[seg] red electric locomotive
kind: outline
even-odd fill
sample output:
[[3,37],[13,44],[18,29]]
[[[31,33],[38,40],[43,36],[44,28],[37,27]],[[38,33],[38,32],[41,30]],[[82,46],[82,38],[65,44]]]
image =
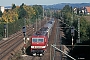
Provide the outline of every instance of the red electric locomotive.
[[33,56],[40,55],[41,57],[46,50],[47,45],[48,47],[48,39],[47,32],[39,31],[37,32],[32,36],[31,36],[30,40],[31,48],[31,52]]
[[55,21],[53,20],[55,19],[51,19],[50,21],[45,24],[42,28],[33,35],[31,36],[30,40],[30,44],[31,48],[30,49],[33,56],[39,55],[42,56],[44,52],[45,52],[48,45],[48,40],[50,37],[52,31],[52,27],[53,27]]

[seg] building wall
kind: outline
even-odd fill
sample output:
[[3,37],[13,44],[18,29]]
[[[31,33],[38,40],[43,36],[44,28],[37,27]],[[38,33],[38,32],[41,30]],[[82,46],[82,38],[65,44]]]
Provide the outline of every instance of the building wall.
[[6,9],[2,6],[0,6],[0,12],[1,10],[3,14],[4,11]]
[[84,8],[86,8],[86,12],[89,16],[90,14],[90,6]]

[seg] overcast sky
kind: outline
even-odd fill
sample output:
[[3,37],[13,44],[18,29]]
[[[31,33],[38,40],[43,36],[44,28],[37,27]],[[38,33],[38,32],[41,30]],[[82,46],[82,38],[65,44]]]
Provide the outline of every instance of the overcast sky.
[[90,0],[3,0],[1,1],[0,2],[0,6],[8,6],[12,5],[12,3],[16,4],[17,5],[22,5],[20,4],[25,3],[27,5],[32,5],[36,4],[45,5],[49,5],[61,3],[90,3]]

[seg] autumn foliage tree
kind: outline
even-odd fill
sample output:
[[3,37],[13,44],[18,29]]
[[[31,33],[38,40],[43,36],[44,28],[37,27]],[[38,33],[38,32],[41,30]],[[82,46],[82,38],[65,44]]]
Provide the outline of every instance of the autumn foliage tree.
[[17,12],[16,12],[12,10],[7,11],[9,12],[4,12],[2,16],[2,20],[5,20],[3,21],[8,23],[9,22],[15,22],[13,21],[18,20],[18,16]]
[[[26,19],[26,25],[30,24],[31,21],[32,23],[32,18],[34,18],[34,21],[37,17],[37,16],[41,15],[43,10],[41,5],[35,5],[34,7],[27,5],[26,6],[23,2],[22,5],[18,6],[17,6],[14,4],[13,3],[11,9],[6,9],[3,14],[1,12],[0,17],[0,23],[2,23],[2,26],[0,26],[1,27],[3,27],[4,24],[8,24],[8,30],[9,28],[8,32],[9,34],[13,34],[14,33],[20,29],[21,29],[25,22],[24,19],[25,21],[25,17]],[[2,28],[0,31],[0,34],[3,30]],[[11,33],[11,31],[12,31],[12,32]]]

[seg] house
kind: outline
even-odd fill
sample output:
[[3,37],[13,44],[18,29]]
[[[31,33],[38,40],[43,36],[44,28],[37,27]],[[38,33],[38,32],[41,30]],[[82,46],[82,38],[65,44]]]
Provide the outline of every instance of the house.
[[82,7],[79,9],[79,13],[82,14],[90,15],[90,6],[85,6],[87,7]]
[[85,7],[86,9],[86,14],[90,15],[90,6]]
[[79,15],[80,14],[86,15],[84,14],[89,15],[90,15],[90,6],[85,6],[87,7],[80,7],[79,9],[75,7],[74,9],[74,13],[77,14],[79,11]]
[[77,14],[77,8],[76,7],[73,9],[75,14]]
[[0,6],[0,11],[3,13],[5,9],[3,6]]
[[84,14],[86,13],[86,8],[84,7],[81,8],[81,13]]

